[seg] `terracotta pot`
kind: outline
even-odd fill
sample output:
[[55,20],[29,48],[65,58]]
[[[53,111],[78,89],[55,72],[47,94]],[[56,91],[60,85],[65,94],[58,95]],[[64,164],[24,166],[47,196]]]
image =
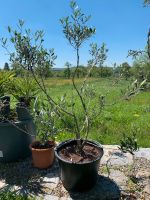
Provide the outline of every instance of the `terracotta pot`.
[[45,169],[53,165],[55,157],[54,152],[55,143],[56,142],[52,141],[47,142],[54,146],[50,147],[52,148],[38,149],[32,147],[34,143],[35,145],[35,143],[39,141],[36,141],[34,142],[30,145],[30,148],[32,152],[32,158],[34,167],[36,167],[40,169]]

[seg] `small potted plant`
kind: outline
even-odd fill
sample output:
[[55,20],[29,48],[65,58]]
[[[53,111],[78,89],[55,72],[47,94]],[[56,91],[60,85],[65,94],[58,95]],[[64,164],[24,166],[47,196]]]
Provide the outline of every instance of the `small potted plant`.
[[24,74],[24,76],[20,78],[13,79],[9,85],[9,87],[8,89],[10,94],[13,95],[18,102],[16,105],[16,111],[18,115],[18,119],[21,120],[25,120],[32,119],[31,113],[31,109],[37,94],[38,94],[38,90],[39,92],[36,82],[28,75],[30,74],[25,71]]
[[31,142],[33,138],[31,135],[35,133],[33,129],[30,125],[30,119],[26,120],[27,121],[19,120],[15,109],[11,104],[12,100],[11,102],[10,96],[5,96],[5,94],[11,94],[9,93],[8,92],[9,84],[11,84],[12,79],[14,75],[12,73],[4,72],[0,72],[0,86],[1,90],[0,97],[0,152],[1,150],[0,162],[13,162],[26,157],[30,155],[31,153],[28,147]]
[[55,114],[52,109],[52,106],[51,108],[47,105],[43,103],[42,102],[42,106],[39,106],[39,103],[36,102],[34,112],[34,118],[36,126],[37,134],[37,140],[35,141],[30,144],[30,148],[32,152],[32,158],[34,167],[40,168],[41,169],[45,169],[53,165],[55,156],[54,157],[55,138],[56,135],[58,131],[56,127],[55,126],[56,123],[55,122],[56,119]]
[[1,72],[0,73],[0,93],[1,109],[1,118],[3,114],[3,116],[8,116],[10,112],[10,96],[5,96],[5,92],[6,93],[9,81],[11,81],[14,75],[13,73],[3,71]]

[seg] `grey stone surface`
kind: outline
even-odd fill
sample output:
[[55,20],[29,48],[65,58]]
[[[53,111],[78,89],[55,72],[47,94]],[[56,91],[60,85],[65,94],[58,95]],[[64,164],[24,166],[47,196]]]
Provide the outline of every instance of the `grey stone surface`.
[[2,189],[5,185],[6,187],[6,185],[5,181],[1,181],[0,179],[0,189]]
[[[59,173],[58,162],[56,161],[54,165],[50,168],[45,170],[39,170],[33,167],[30,158],[26,160],[19,162],[5,165],[0,167],[0,189],[12,186],[13,190],[17,190],[21,194],[26,193],[35,195],[38,200],[44,199],[45,200],[100,200],[119,199],[123,191],[127,191],[128,198],[130,198],[130,192],[129,194],[130,186],[128,185],[129,177],[129,173],[131,168],[135,173],[134,174],[137,179],[139,187],[143,188],[142,192],[141,192],[144,196],[145,200],[150,200],[150,181],[149,183],[150,171],[149,165],[150,161],[150,148],[143,148],[135,153],[135,163],[133,163],[133,157],[128,153],[123,153],[119,150],[117,145],[104,145],[104,155],[102,159],[99,173],[101,173],[104,175],[99,175],[97,183],[93,189],[87,192],[81,193],[71,193],[67,191],[63,186],[59,178]],[[110,174],[108,172],[106,166],[108,166]],[[139,199],[141,198],[138,192]],[[137,193],[131,195],[137,195]],[[107,176],[109,175],[109,179]],[[134,171],[133,169],[134,165]]]
[[[144,200],[150,200],[150,195],[148,194],[144,194]],[[141,200],[140,198],[139,200]]]
[[45,195],[43,198],[43,200],[59,200],[59,197],[51,195]]
[[69,196],[71,197],[61,197],[60,200],[92,200],[102,200],[115,199],[119,199],[120,195],[120,191],[118,187],[115,182],[108,178],[109,177],[99,176],[98,181],[94,188],[91,190],[87,192],[79,193],[69,193]]
[[105,164],[108,163],[108,165],[118,166],[131,165],[133,162],[133,158],[131,154],[129,153],[122,153],[119,149],[117,145],[106,145],[102,146],[104,147],[104,155],[102,159],[101,160],[101,164]]
[[103,200],[111,198],[110,199],[116,198],[116,199],[120,197],[120,191],[118,185],[116,184],[117,183],[107,177],[101,176],[100,175],[98,182],[95,187],[94,189],[93,187],[94,196],[98,198],[96,199]]
[[149,178],[150,180],[150,167],[147,171],[143,170],[139,170],[136,175],[136,178],[140,179],[145,178]]
[[42,182],[42,186],[49,189],[49,191],[50,191],[56,188],[58,183],[59,183],[60,179],[58,176],[58,174],[56,175],[50,173],[48,174],[43,178]]
[[58,184],[59,180],[60,180],[58,176],[54,177],[52,177],[54,176],[50,177],[50,174],[46,175],[43,179],[43,182],[46,183]]
[[149,160],[150,160],[150,148],[141,148],[136,152],[135,153],[135,158],[142,158],[140,157],[145,158]]
[[150,195],[150,181],[149,179],[149,183],[145,186],[144,191],[146,193]]
[[113,179],[120,188],[120,189],[124,190],[122,189],[126,189],[126,187],[128,179],[123,172],[122,172],[118,170],[111,169],[110,171],[110,175],[109,178]]
[[46,195],[41,199],[39,198],[38,200],[74,200],[72,198],[68,197],[59,197],[52,195]]
[[150,200],[150,180],[149,182],[145,187],[143,191],[144,193],[144,200]]

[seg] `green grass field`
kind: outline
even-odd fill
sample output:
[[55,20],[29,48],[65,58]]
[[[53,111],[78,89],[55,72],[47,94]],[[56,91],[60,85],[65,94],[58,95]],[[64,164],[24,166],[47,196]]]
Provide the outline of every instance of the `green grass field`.
[[[106,106],[98,117],[98,118],[94,120],[91,131],[90,130],[89,139],[96,140],[103,144],[118,144],[122,138],[124,133],[131,136],[135,132],[137,136],[138,144],[143,147],[150,147],[150,92],[142,92],[129,100],[124,100],[120,90],[127,88],[130,82],[122,80],[114,86],[113,85],[114,80],[110,79],[90,79],[89,84],[93,85],[93,87],[99,95],[104,95],[106,99]],[[49,92],[55,100],[59,99],[64,94],[66,93],[68,100],[72,94],[75,94],[72,87],[71,80],[61,79],[46,79],[46,85],[49,90]],[[76,111],[79,117],[82,113],[82,109],[78,97],[75,96],[76,107]],[[57,140],[62,140],[67,139],[71,137],[71,135],[67,133],[62,133],[57,136]],[[82,81],[82,79],[77,79],[77,84],[79,88]],[[96,107],[96,101],[94,98],[92,101],[92,106]],[[43,96],[41,93],[41,99]]]

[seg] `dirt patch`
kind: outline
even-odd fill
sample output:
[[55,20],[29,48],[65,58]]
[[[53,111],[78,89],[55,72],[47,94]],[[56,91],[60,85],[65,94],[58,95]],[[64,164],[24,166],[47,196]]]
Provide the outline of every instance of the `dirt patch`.
[[78,152],[77,149],[77,145],[73,145],[71,144],[67,146],[61,150],[60,151],[59,153],[58,153],[61,158],[67,161],[69,161],[77,163],[84,163],[92,161],[97,159],[101,154],[100,150],[97,147],[86,143],[83,148],[81,152]]

